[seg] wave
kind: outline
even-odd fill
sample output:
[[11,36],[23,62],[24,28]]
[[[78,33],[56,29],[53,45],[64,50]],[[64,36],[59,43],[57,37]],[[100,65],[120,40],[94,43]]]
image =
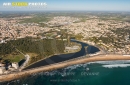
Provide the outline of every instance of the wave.
[[72,71],[80,67],[82,67],[86,68],[87,67],[87,63],[85,64],[79,64],[66,67],[66,68],[54,70],[54,71],[41,72],[33,74],[32,73],[32,77],[39,75],[44,75],[48,76],[59,75],[64,76],[73,74],[71,75],[73,75],[75,71]]
[[87,67],[87,63],[85,64],[79,64],[71,66],[69,66],[63,69],[66,69],[64,70],[70,69],[68,70],[73,70],[79,67]]
[[87,68],[88,66],[88,64],[103,64],[103,67],[111,68],[116,67],[125,67],[130,66],[130,60],[116,60],[112,61],[99,61],[91,62],[83,64],[79,64],[71,66],[69,66],[65,68],[63,68],[64,71],[68,70],[71,71],[78,68],[79,67]]
[[71,72],[71,71],[76,69],[80,67],[83,67],[84,69],[88,68],[88,64],[103,64],[103,67],[111,68],[112,67],[123,67],[130,66],[130,60],[116,60],[112,61],[101,61],[91,62],[83,64],[79,64],[70,66],[67,67],[62,69],[62,71],[58,72],[60,71],[56,70],[48,73],[50,73],[54,75],[58,73],[58,74],[67,72]]
[[108,65],[115,64],[125,64],[130,63],[130,60],[115,60],[113,61],[100,61],[90,62],[87,64],[94,64],[92,63],[103,64],[110,64]]
[[109,68],[116,68],[120,67],[124,68],[130,66],[130,64],[115,64],[113,65],[102,65],[102,67]]
[[70,66],[67,67],[59,70],[50,71],[46,72],[41,72],[34,74],[33,75],[33,76],[40,75],[45,75],[49,76],[58,75],[63,75],[67,73],[68,72],[69,73],[70,72],[74,72],[75,69],[82,67],[83,67],[85,71],[87,67],[88,68],[89,68],[89,64],[102,64],[103,67],[108,68],[121,67],[125,67],[130,66],[130,60],[116,60],[114,61],[101,61],[91,62],[83,64],[78,64]]

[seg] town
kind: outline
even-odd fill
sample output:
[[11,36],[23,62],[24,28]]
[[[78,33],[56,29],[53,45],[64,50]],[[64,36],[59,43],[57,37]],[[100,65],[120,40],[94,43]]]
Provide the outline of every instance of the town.
[[[79,40],[98,47],[104,50],[104,53],[109,54],[109,53],[114,54],[112,53],[121,54],[130,54],[130,44],[129,46],[130,40],[130,29],[129,31],[130,26],[130,22],[128,22],[122,19],[116,19],[111,16],[109,17],[105,17],[96,15],[86,14],[85,17],[65,16],[54,16],[49,19],[51,20],[46,21],[32,22],[24,22],[24,19],[27,20],[34,18],[34,15],[23,16],[6,18],[7,17],[4,17],[0,18],[0,44],[5,44],[12,40],[15,41],[28,37],[30,37],[34,39],[34,41],[36,41],[40,39],[52,39],[54,40],[50,42],[56,42],[55,39],[58,40],[63,40],[63,42],[65,42],[70,43],[69,39],[72,38]],[[6,63],[6,64],[1,62],[3,62],[1,58],[0,63],[0,74],[6,74],[12,72],[19,71],[20,68],[18,62]],[[61,52],[54,51],[56,52],[52,53],[53,54],[57,54],[62,52],[66,53],[70,53],[79,51],[80,47],[80,45],[74,44],[70,46],[70,45],[64,43],[65,49],[62,49]],[[23,59],[28,62],[28,57],[25,57],[25,55],[27,56],[29,54],[19,55],[23,57],[20,57],[21,61]],[[34,62],[38,60],[38,59],[33,60],[33,59],[35,56],[30,59]],[[14,45],[15,50],[19,50],[15,47]],[[32,55],[39,55],[36,53]],[[51,47],[55,48],[57,47],[53,46]],[[2,56],[4,55],[0,55],[0,59]],[[117,16],[120,17],[121,17],[121,15]],[[126,16],[125,18],[128,17],[130,16]],[[32,41],[28,41],[26,42],[30,42]],[[27,65],[26,63],[25,67]],[[41,59],[43,58],[38,58]]]

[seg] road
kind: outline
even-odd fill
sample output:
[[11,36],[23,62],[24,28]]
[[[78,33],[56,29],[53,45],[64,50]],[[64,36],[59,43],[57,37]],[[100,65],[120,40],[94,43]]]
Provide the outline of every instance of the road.
[[20,72],[23,68],[24,70],[24,67],[28,64],[30,57],[27,53],[25,56],[26,61],[21,65],[23,66],[20,66],[19,70]]

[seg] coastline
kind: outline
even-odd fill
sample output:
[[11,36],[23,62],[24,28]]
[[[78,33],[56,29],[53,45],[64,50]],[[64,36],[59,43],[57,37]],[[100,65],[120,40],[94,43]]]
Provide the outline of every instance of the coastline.
[[102,53],[105,53],[102,48],[98,46],[93,44],[86,41],[84,41],[82,40],[81,42],[85,43],[98,48]]
[[19,72],[15,73],[17,72],[14,73],[3,75],[0,76],[0,82],[10,81],[13,80],[26,76],[34,74],[34,73],[43,72],[55,70],[61,68],[65,68],[65,67],[77,64],[81,64],[90,62],[99,61],[104,61],[119,60],[130,60],[130,55],[112,55],[108,54],[110,55],[97,55],[89,57],[83,57],[79,59],[79,58],[74,59],[58,63],[45,66],[43,66],[36,68],[30,69],[23,71]]
[[[25,66],[26,67],[22,69],[22,70],[36,63],[46,59],[51,57],[55,55],[58,55],[67,54],[69,53],[57,53],[50,55],[47,57],[41,59],[35,62],[30,64],[31,65]],[[82,48],[81,44],[80,43],[80,47],[77,51],[73,52],[68,52],[70,53],[74,53],[79,52]]]

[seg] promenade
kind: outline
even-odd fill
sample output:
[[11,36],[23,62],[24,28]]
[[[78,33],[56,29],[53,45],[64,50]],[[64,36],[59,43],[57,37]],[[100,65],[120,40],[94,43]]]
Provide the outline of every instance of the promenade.
[[55,70],[61,68],[62,68],[73,65],[77,64],[81,64],[90,62],[99,61],[104,61],[119,60],[130,60],[130,55],[114,55],[108,54],[110,55],[97,55],[89,57],[83,57],[79,58],[81,57],[73,59],[66,61],[58,63],[45,66],[43,66],[36,68],[30,69],[15,73],[13,73],[5,75],[1,75],[0,78],[0,82],[9,81],[20,78],[26,76],[34,74],[34,73],[43,72]]

